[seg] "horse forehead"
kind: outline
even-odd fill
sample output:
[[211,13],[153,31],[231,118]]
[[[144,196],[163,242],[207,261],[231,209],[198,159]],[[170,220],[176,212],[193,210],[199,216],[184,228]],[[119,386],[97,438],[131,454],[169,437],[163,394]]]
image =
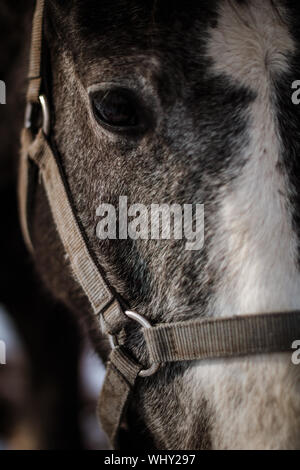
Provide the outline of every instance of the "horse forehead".
[[195,65],[201,61],[201,44],[205,44],[204,32],[217,18],[216,6],[220,0],[207,2],[206,0],[185,2],[179,1],[167,6],[165,2],[154,1],[150,0],[145,2],[118,0],[114,2],[90,0],[78,0],[72,3],[67,22],[65,18],[65,12],[58,9],[57,21],[61,21],[67,36],[71,34],[71,41],[67,42],[74,48],[78,54],[93,59],[100,57],[117,57],[121,58],[129,56],[131,60],[135,56],[139,60],[141,55],[150,56],[153,64],[153,56],[159,57],[163,60],[167,57],[175,58],[174,66],[187,62],[190,55],[194,56]]
[[170,3],[154,0],[150,0],[142,2],[135,0],[128,1],[124,0],[107,1],[89,0],[78,0],[72,3],[73,18],[81,28],[87,28],[97,34],[104,32],[100,28],[105,28],[111,37],[115,31],[118,35],[121,42],[124,31],[130,33],[134,41],[137,36],[141,36],[152,35],[167,28],[169,34],[171,29],[175,28],[177,32],[182,28],[182,32],[187,37],[190,31],[185,28],[189,26],[205,24],[208,20],[216,19],[218,4],[224,0],[193,0],[185,1],[181,0]]
[[[157,72],[163,68],[165,73],[183,72],[189,79],[185,81],[186,87],[198,81],[212,65],[215,73],[237,78],[239,83],[247,86],[255,71],[264,71],[265,67],[279,71],[286,70],[286,55],[293,50],[293,44],[286,25],[282,24],[278,15],[274,11],[273,2],[267,1],[262,3],[256,0],[249,0],[239,3],[226,0],[177,2],[167,5],[163,2],[149,0],[145,2],[118,0],[114,2],[90,0],[77,0],[72,3],[69,25],[64,20],[64,24],[71,33],[72,40],[68,43],[75,49],[76,60],[85,68],[87,63],[95,63],[100,58],[108,58],[117,69],[145,64],[152,71]],[[262,79],[259,72],[255,78]]]

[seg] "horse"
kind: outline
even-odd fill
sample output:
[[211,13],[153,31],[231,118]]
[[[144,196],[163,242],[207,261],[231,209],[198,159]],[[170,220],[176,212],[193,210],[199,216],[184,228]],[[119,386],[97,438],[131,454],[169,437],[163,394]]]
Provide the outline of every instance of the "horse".
[[[292,100],[293,84],[300,74],[299,37],[300,8],[294,0],[226,0],[173,2],[118,0],[114,2],[90,0],[45,1],[44,28],[46,90],[53,122],[51,129],[77,215],[94,257],[102,268],[108,281],[131,308],[152,324],[174,323],[198,319],[212,319],[297,310],[300,305],[299,245],[300,219],[299,107]],[[300,369],[293,364],[289,354],[279,352],[224,359],[166,363],[151,377],[138,379],[129,405],[123,446],[127,449],[299,449],[300,442]],[[107,203],[117,207],[120,196],[126,196],[130,204],[204,204],[204,246],[198,251],[185,250],[184,240],[100,239],[96,235],[98,204]],[[72,273],[69,260],[55,226],[43,185],[37,184],[31,215],[31,232],[36,268],[47,289],[78,318],[84,319],[97,352],[106,360],[110,347],[100,332],[99,324]],[[144,365],[146,360],[142,335],[133,325],[126,332],[130,351]]]

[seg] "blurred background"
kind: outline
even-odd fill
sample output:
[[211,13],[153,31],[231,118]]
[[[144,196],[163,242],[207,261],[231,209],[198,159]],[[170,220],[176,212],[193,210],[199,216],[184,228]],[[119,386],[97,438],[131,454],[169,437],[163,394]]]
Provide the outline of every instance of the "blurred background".
[[95,412],[96,404],[103,379],[104,370],[102,365],[86,342],[84,327],[78,324],[65,308],[54,300],[40,283],[22,240],[19,227],[16,194],[16,165],[20,142],[20,134],[24,113],[24,100],[26,89],[26,71],[28,56],[25,52],[30,40],[33,0],[0,0],[0,79],[6,83],[6,104],[0,104],[0,342],[6,346],[6,364],[0,364],[0,449],[107,449],[107,442],[98,425]]
[[[55,352],[52,365],[34,379],[32,375],[35,367],[30,362],[30,356],[13,320],[4,306],[0,304],[0,339],[6,344],[6,365],[0,365],[0,450],[69,449],[108,449],[105,436],[101,431],[96,417],[95,410],[99,392],[104,376],[104,369],[101,363],[89,345],[79,341],[80,353],[77,372],[75,366],[75,390],[67,384],[70,396],[65,395],[64,388],[66,380],[55,376],[51,379],[52,369],[56,370]],[[64,340],[58,331],[58,338],[53,337],[52,343],[45,347],[54,349],[57,343]],[[62,367],[61,373],[65,374]],[[69,372],[65,371],[66,377]],[[62,357],[62,362],[66,365]]]

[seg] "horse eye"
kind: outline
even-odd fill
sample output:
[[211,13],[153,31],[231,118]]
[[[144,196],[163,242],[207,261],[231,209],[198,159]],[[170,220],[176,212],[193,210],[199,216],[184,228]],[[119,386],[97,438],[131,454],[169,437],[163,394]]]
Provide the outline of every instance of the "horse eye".
[[112,131],[119,132],[136,131],[140,128],[142,124],[140,107],[137,99],[129,90],[121,89],[112,89],[114,90],[98,91],[91,96],[91,103],[95,119],[103,126]]

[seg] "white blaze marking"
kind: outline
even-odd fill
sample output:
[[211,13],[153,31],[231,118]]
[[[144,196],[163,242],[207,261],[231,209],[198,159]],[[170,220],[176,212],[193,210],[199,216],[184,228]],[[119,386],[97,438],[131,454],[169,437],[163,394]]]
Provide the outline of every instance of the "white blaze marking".
[[294,45],[287,30],[270,7],[270,2],[251,1],[252,8],[239,8],[241,16],[248,26],[233,12],[230,3],[226,1],[223,6],[218,28],[212,31],[208,52],[214,63],[213,70],[225,74],[237,85],[242,85],[258,95],[249,110],[245,110],[248,121],[250,143],[241,156],[242,160],[247,162],[240,175],[232,184],[230,196],[225,194],[219,219],[219,231],[214,242],[213,261],[224,273],[213,307],[214,314],[222,316],[300,308],[300,274],[296,266],[297,254],[297,241],[292,229],[291,215],[288,209],[288,184],[276,168],[281,153],[279,131],[277,127],[274,105],[272,101],[272,79],[288,69],[286,53],[293,51]]
[[[300,275],[296,265],[297,253],[297,239],[292,230],[291,217],[288,206],[288,183],[275,167],[280,157],[281,146],[272,99],[272,80],[289,69],[286,54],[294,51],[294,45],[287,28],[273,9],[270,1],[252,0],[243,5],[233,1],[225,0],[221,3],[218,26],[211,30],[207,52],[213,63],[213,72],[227,75],[233,84],[246,87],[257,95],[255,100],[245,112],[249,130],[249,145],[241,154],[241,159],[247,162],[238,178],[232,183],[230,195],[225,190],[218,219],[218,227],[209,257],[214,267],[219,270],[221,280],[210,306],[212,315],[225,316],[300,308]],[[204,392],[213,414],[211,434],[213,446],[219,448],[292,448],[300,445],[300,415],[299,370],[291,367],[291,357],[284,354],[200,363],[195,374],[195,369],[187,372],[186,383],[197,405],[199,394]],[[239,14],[231,7],[234,3]]]

